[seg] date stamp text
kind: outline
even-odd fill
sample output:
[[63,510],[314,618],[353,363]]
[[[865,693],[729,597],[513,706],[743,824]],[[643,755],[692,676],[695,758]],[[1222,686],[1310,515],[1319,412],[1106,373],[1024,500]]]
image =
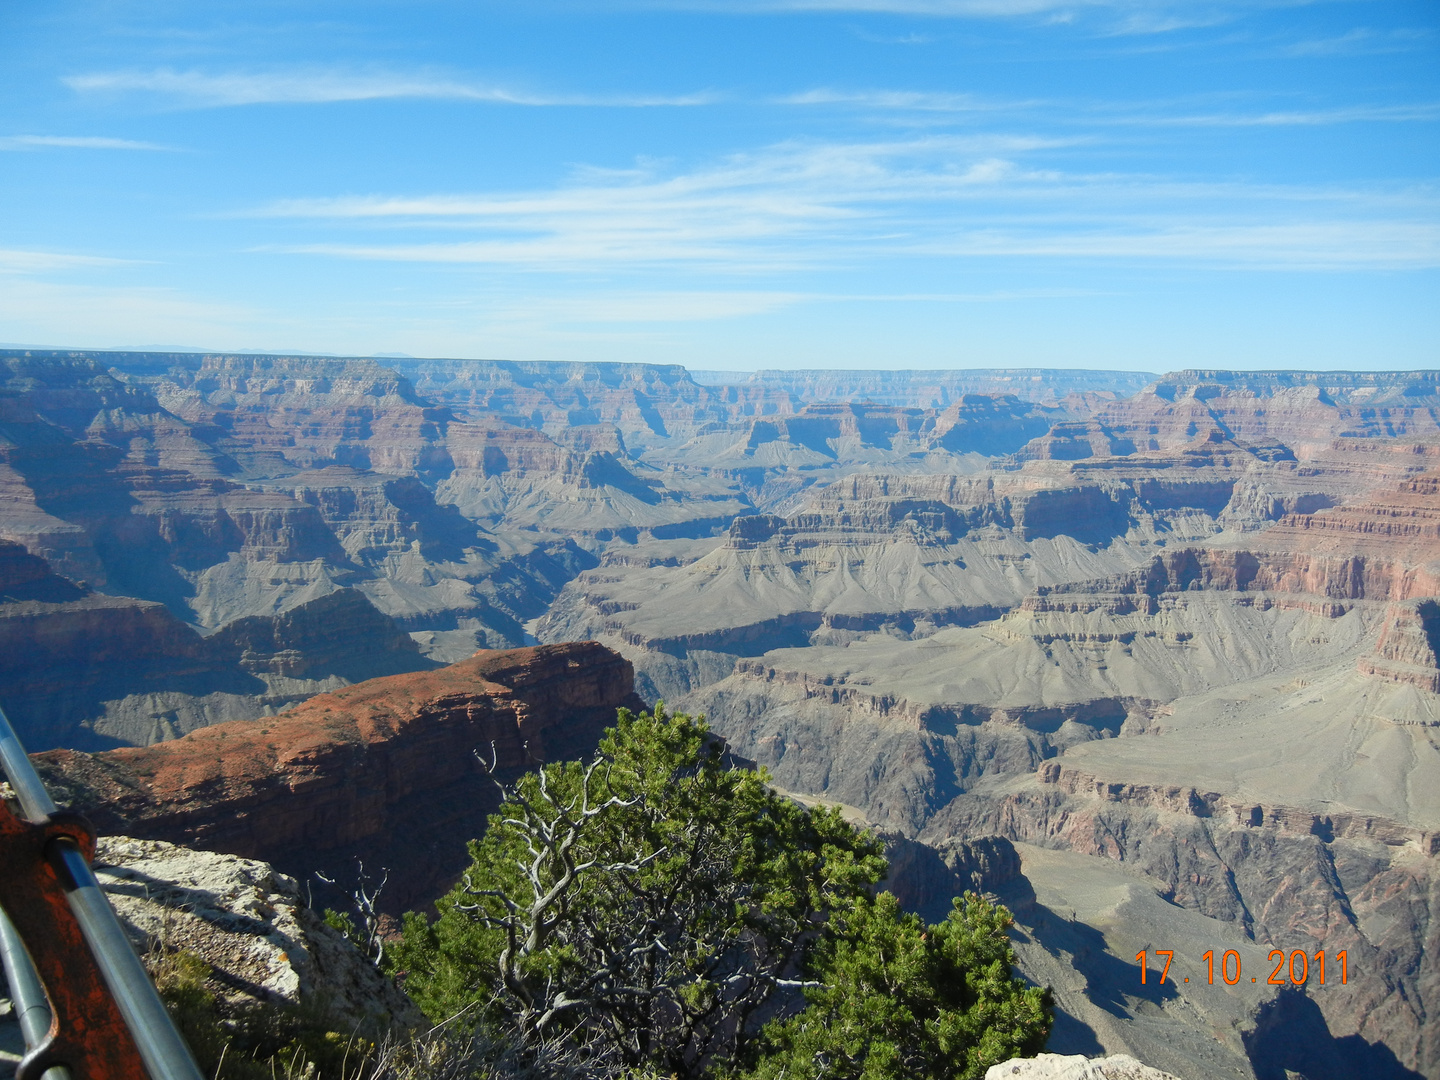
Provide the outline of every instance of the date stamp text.
[[[1327,959],[1325,949],[1309,954],[1300,948],[1288,952],[1274,948],[1269,954],[1269,962],[1275,965],[1264,982],[1269,985],[1291,985],[1302,986],[1312,981],[1325,986],[1327,979]],[[1223,951],[1217,962],[1214,950],[1206,951],[1201,958],[1202,969],[1199,977],[1213,986],[1217,975],[1224,984],[1233,986],[1243,982],[1241,954],[1232,949]],[[1156,965],[1161,965],[1160,980],[1162,984],[1169,978],[1175,950],[1154,949],[1140,951],[1135,958],[1140,970],[1140,981],[1143,986],[1153,975],[1151,957]],[[1342,984],[1348,984],[1348,951],[1342,950],[1335,953],[1329,967],[1329,978]],[[1251,975],[1248,982],[1259,983],[1259,976]],[[1185,984],[1192,979],[1187,975],[1181,978]]]

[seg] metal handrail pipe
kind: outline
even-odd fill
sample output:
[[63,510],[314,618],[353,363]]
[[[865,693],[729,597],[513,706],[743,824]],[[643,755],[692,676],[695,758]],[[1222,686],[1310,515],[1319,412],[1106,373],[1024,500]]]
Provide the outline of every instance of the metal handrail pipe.
[[[0,961],[27,1051],[38,1047],[47,1037],[52,1023],[53,1015],[42,984],[20,936],[6,913],[0,908]],[[71,1080],[71,1071],[63,1066],[52,1066],[43,1073],[43,1080]]]
[[38,820],[48,817],[56,812],[57,808],[4,713],[0,707],[0,765],[25,815],[33,820]]
[[[63,872],[70,907],[122,1016],[130,1030],[151,1080],[204,1080],[189,1049],[175,1027],[141,961],[125,935],[87,860],[74,842],[63,838],[52,841],[52,852]],[[39,822],[58,810],[1,708],[0,711],[0,764],[26,817]]]
[[44,1040],[51,1026],[52,1013],[41,982],[16,929],[4,911],[0,909],[0,960],[10,992],[11,1002],[19,1023],[26,1047],[31,1050]]

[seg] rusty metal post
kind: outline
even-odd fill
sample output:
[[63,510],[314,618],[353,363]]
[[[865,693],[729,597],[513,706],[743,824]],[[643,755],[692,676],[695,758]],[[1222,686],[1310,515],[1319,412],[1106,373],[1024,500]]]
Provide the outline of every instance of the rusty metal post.
[[[131,1038],[150,1080],[203,1080],[192,1055],[173,1024],[151,980],[119,924],[90,867],[94,836],[82,818],[57,809],[5,716],[0,709],[0,763],[27,820],[22,822],[0,804],[0,837],[17,850],[33,848],[33,866],[14,867],[15,876],[5,882],[7,912],[29,942],[28,949],[56,1012],[41,1052],[28,1054],[20,1069],[32,1076],[42,1064],[49,1068],[62,1047],[69,1054],[90,1059],[90,1076],[130,1077],[132,1071],[121,1058]],[[85,973],[39,950],[85,947],[104,982],[97,1000],[83,984]],[[118,1032],[101,1015],[119,1010],[115,1019],[123,1022]]]

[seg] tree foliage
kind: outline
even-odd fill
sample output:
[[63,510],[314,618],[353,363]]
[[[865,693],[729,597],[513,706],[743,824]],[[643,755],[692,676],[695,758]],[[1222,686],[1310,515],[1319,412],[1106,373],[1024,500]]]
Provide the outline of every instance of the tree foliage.
[[971,892],[956,900],[945,922],[927,927],[917,916],[902,912],[894,895],[858,898],[835,913],[806,965],[813,984],[805,989],[809,1006],[797,1016],[770,1024],[752,1049],[750,1080],[980,1080],[991,1065],[1042,1051],[1052,1020],[1050,991],[1028,987],[1010,973],[1014,956],[1006,932],[1011,921],[1008,911]]
[[437,1020],[469,1008],[516,1029],[534,1047],[579,1042],[590,1047],[598,1070],[649,1065],[684,1075],[698,1072],[703,1061],[732,1057],[752,1015],[773,996],[823,912],[863,894],[886,870],[879,843],[848,826],[835,811],[810,812],[772,793],[756,773],[728,766],[700,723],[657,707],[653,716],[622,711],[593,762],[549,765],[521,779],[471,850],[472,866],[457,887],[437,903],[437,921],[410,914],[392,964],[407,971],[406,990]]
[[[759,1080],[783,1077],[941,1076],[940,1054],[957,1063],[952,1075],[971,1075],[972,1063],[1003,1061],[1012,1048],[1040,1047],[1048,1030],[1048,1001],[1011,978],[1006,913],[972,896],[939,928],[900,913],[893,896],[870,893],[887,868],[878,841],[845,823],[837,811],[805,809],[769,790],[761,774],[731,766],[700,722],[657,706],[653,715],[622,711],[591,762],[548,765],[514,784],[482,839],[470,842],[471,865],[459,884],[437,903],[438,919],[410,913],[390,957],[391,969],[406,971],[405,989],[436,1022],[461,1017],[506,1035],[536,1060],[580,1050],[590,1076],[615,1076],[642,1070],[683,1077],[743,1065]],[[803,984],[809,1003],[802,1013],[757,1031],[762,1017],[795,1012]]]

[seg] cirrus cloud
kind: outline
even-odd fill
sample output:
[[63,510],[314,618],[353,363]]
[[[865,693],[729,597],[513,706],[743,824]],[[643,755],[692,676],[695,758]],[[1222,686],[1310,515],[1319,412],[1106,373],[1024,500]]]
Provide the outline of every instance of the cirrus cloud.
[[23,151],[53,148],[89,149],[143,151],[168,151],[174,148],[155,143],[110,137],[90,136],[14,135],[0,137],[0,150]]
[[697,269],[765,275],[796,268],[823,269],[890,259],[1121,260],[1294,269],[1408,269],[1440,266],[1440,208],[1432,191],[1191,182],[1160,176],[1068,172],[1025,166],[1024,156],[1051,143],[1022,137],[937,137],[843,144],[781,144],[688,171],[578,172],[569,184],[528,191],[400,196],[362,195],[280,201],[249,212],[324,237],[265,246],[264,250],[361,260],[506,266],[541,272],[585,271],[603,267]]
[[714,102],[717,95],[701,93],[685,95],[600,95],[536,93],[427,73],[359,72],[336,69],[303,69],[217,73],[168,69],[101,72],[66,76],[62,81],[74,91],[89,94],[145,93],[162,97],[187,107],[216,107],[267,104],[312,104],[400,99],[433,99],[535,107],[558,106],[631,108],[696,106]]

